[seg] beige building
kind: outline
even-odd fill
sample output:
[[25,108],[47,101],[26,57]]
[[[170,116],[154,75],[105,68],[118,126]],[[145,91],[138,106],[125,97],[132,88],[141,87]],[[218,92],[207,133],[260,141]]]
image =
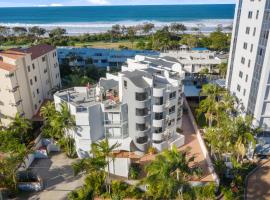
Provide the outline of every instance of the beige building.
[[25,49],[12,49],[4,51],[0,51],[0,120],[2,124],[6,125],[10,122],[10,118],[14,117],[18,113],[31,120],[38,112],[43,102],[47,99],[51,99],[56,90],[61,87],[61,81],[56,49],[52,46],[48,45],[38,45]]

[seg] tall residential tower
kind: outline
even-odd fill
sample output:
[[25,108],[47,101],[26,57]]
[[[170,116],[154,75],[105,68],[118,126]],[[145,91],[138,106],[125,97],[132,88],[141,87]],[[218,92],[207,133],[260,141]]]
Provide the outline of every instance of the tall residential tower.
[[242,102],[244,110],[249,114],[253,115],[254,119],[254,125],[261,126],[263,130],[270,131],[270,54],[269,30],[270,26],[270,0],[239,0],[236,9],[232,39],[230,57],[228,68],[227,79],[226,85],[229,90]]

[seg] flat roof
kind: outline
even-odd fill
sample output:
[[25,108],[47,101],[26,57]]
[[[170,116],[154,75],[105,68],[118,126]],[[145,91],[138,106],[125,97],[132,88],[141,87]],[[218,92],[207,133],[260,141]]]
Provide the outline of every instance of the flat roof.
[[75,106],[76,107],[80,107],[87,108],[93,105],[95,105],[99,102],[96,102],[94,93],[93,93],[90,88],[89,94],[86,87],[74,87],[76,88],[72,88],[65,90],[60,91],[54,94],[66,102],[71,104]]

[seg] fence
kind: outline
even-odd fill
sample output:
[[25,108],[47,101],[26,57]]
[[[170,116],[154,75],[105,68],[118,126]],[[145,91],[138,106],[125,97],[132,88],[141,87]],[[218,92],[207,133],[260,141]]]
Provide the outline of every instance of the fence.
[[184,99],[184,105],[187,109],[188,113],[188,115],[191,121],[193,126],[196,133],[196,136],[200,145],[201,149],[208,166],[208,169],[211,174],[217,185],[219,185],[220,181],[219,178],[214,169],[214,167],[210,157],[204,141],[200,130],[199,129],[195,119],[188,103],[185,97]]

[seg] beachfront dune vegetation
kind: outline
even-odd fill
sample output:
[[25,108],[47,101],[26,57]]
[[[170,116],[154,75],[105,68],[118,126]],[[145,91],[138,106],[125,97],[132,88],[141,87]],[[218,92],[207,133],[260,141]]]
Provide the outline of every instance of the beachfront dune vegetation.
[[202,25],[198,25],[189,30],[188,31],[186,26],[180,23],[174,23],[161,27],[155,27],[155,25],[151,23],[144,23],[144,24],[133,26],[114,25],[107,32],[92,34],[87,34],[72,36],[67,33],[66,29],[59,27],[49,30],[36,26],[28,28],[22,27],[14,27],[0,26],[0,38],[1,48],[5,48],[42,43],[50,44],[56,46],[78,46],[101,47],[129,49],[154,50],[165,51],[173,49],[177,50],[180,45],[187,45],[191,47],[205,47],[213,50],[224,51],[228,51],[229,49],[231,35],[228,27],[217,26],[216,30],[209,34],[202,34]]

